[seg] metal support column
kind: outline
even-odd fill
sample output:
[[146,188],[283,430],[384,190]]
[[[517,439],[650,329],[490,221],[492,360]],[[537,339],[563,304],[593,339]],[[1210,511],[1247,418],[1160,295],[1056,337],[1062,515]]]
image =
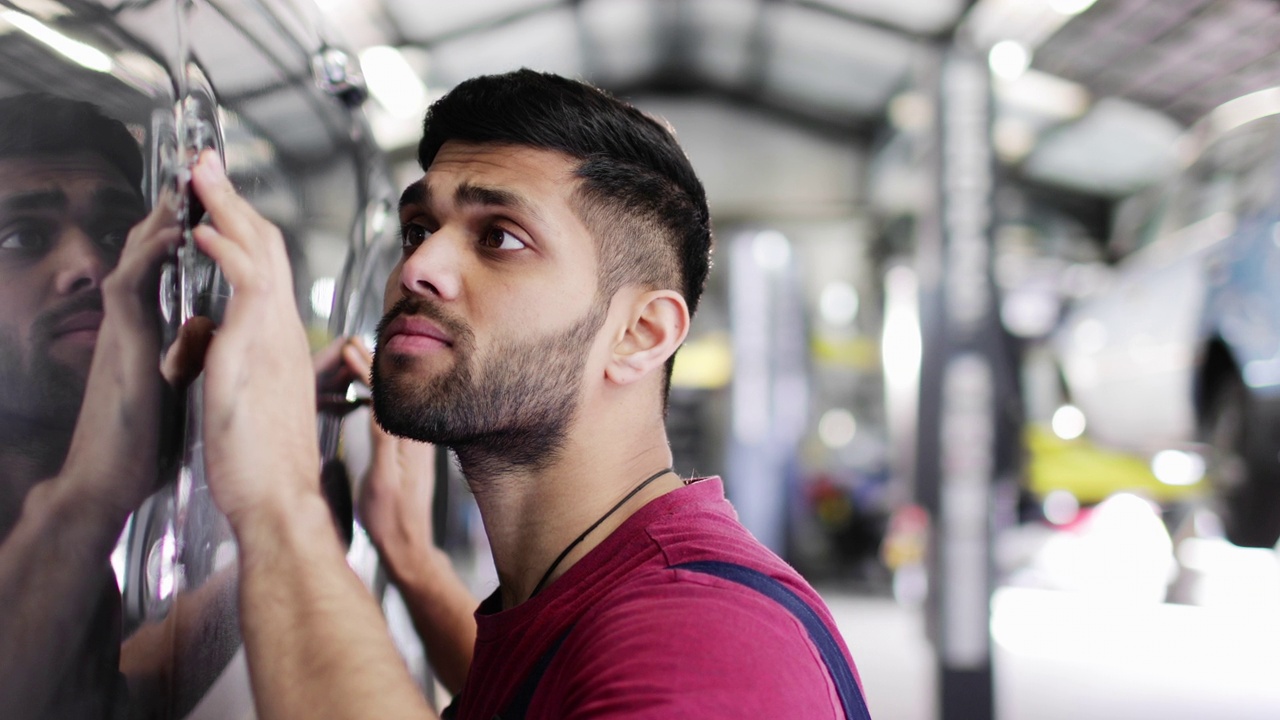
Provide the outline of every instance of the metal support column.
[[992,276],[993,158],[990,135],[992,101],[989,72],[982,56],[953,47],[943,50],[932,77],[936,112],[932,153],[939,182],[934,222],[921,222],[917,259],[921,298],[922,356],[918,422],[916,486],[920,501],[933,517],[930,552],[929,622],[938,658],[940,720],[990,720],[995,716],[990,631],[990,600],[993,587],[992,537],[997,482],[1012,477],[1012,443],[1017,433],[1010,407],[1017,407],[1016,376],[999,319],[997,296]]

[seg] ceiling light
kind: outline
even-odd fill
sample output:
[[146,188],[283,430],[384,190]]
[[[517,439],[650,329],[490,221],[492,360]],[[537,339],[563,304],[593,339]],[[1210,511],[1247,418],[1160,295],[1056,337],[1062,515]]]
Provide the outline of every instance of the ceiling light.
[[392,116],[403,119],[417,119],[425,111],[427,104],[427,90],[422,80],[398,49],[387,46],[374,46],[361,51],[359,55],[362,70],[370,94]]
[[791,253],[790,242],[782,233],[772,230],[765,230],[757,234],[753,242],[753,256],[759,266],[768,270],[780,270],[786,267],[790,261]]
[[1050,7],[1057,12],[1069,16],[1076,15],[1082,13],[1094,4],[1096,0],[1049,0]]
[[830,324],[836,326],[847,326],[853,321],[857,314],[859,307],[859,297],[856,289],[847,282],[832,282],[825,286],[820,296],[819,307],[823,319]]
[[1055,435],[1064,440],[1073,440],[1082,436],[1087,426],[1086,417],[1080,409],[1072,405],[1063,405],[1054,412],[1051,421],[1051,427]]
[[16,28],[85,68],[99,72],[110,72],[114,66],[110,57],[100,50],[82,42],[70,38],[28,15],[10,10],[0,11],[0,17]]
[[821,441],[829,448],[836,449],[848,445],[856,435],[857,425],[854,415],[846,409],[838,408],[825,412],[819,422],[818,430]]
[[1022,44],[1012,40],[1004,40],[997,43],[991,48],[988,58],[990,68],[993,74],[1003,79],[1010,80],[1015,79],[1028,69],[1032,60],[1029,50]]
[[1257,91],[1223,103],[1213,110],[1210,115],[1213,131],[1217,134],[1222,134],[1255,120],[1280,113],[1280,87],[1273,87]]
[[1151,469],[1154,476],[1161,482],[1169,485],[1180,486],[1194,485],[1204,477],[1206,466],[1204,458],[1199,453],[1177,450],[1162,450],[1154,455],[1151,461]]

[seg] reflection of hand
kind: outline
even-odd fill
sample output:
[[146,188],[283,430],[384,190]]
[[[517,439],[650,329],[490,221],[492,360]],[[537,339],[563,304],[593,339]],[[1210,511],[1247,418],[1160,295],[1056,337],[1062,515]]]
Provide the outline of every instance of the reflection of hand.
[[[432,504],[436,480],[434,445],[391,436],[370,418],[371,460],[358,491],[357,515],[372,540],[389,575],[401,593],[439,679],[452,693],[460,692],[470,665],[477,629],[472,615],[476,602],[453,569],[447,555],[433,544]],[[342,343],[341,354],[352,376],[369,379],[373,356],[356,338]]]
[[160,372],[156,298],[162,261],[172,252],[181,236],[171,200],[166,196],[148,216],[130,231],[118,265],[103,282],[103,317],[79,419],[59,481],[76,486],[88,501],[111,511],[121,521],[154,489],[162,378]]
[[[357,514],[392,576],[399,583],[408,572],[426,567],[433,558],[432,506],[435,483],[435,450],[433,445],[392,436],[371,420],[370,425],[371,454],[370,465],[361,482],[357,504]],[[369,379],[372,360],[371,352],[357,339],[351,339],[342,345],[342,358],[353,377]]]
[[196,244],[217,262],[233,289],[221,327],[209,346],[205,362],[204,426],[206,463],[212,497],[234,525],[257,508],[288,508],[296,499],[318,492],[319,456],[316,434],[316,394],[306,334],[295,305],[289,260],[281,232],[236,194],[213,153],[206,151],[194,168],[192,182],[213,223],[194,228]]
[[358,338],[337,338],[313,356],[313,366],[315,373],[318,410],[342,416],[369,402],[365,397],[349,398],[348,391],[351,384],[357,382],[367,387],[369,380],[369,364],[358,359],[360,350],[367,354]]

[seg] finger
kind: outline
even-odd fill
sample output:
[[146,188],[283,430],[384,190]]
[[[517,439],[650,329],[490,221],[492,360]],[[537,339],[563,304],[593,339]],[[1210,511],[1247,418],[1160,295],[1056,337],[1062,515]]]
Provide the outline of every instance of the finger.
[[166,191],[161,193],[160,199],[150,212],[129,231],[126,243],[126,248],[130,241],[135,241],[149,236],[167,225],[177,226],[176,208],[172,195]]
[[371,357],[363,350],[362,346],[352,343],[348,343],[342,347],[342,357],[351,373],[363,383],[369,384],[371,372]]
[[313,365],[315,369],[317,392],[322,395],[330,395],[340,398],[342,402],[347,402],[348,388],[352,382],[364,379],[358,370],[353,369],[345,358],[347,338],[338,338],[313,356]]
[[340,360],[344,351],[344,347],[348,340],[341,336],[331,341],[313,355],[313,365],[315,372],[318,377],[324,374],[331,373],[340,367]]
[[225,237],[234,241],[248,251],[254,251],[261,228],[266,222],[253,207],[236,192],[214,151],[205,150],[192,169],[192,187],[203,204],[214,226]]
[[115,295],[122,293],[126,296],[133,294],[157,281],[161,262],[166,257],[171,256],[182,238],[179,228],[170,226],[154,231],[146,236],[132,237],[118,264],[107,277],[103,284],[104,293]]
[[360,337],[352,337],[350,343],[360,354],[367,365],[372,365],[373,357],[372,351],[369,348]]
[[210,226],[199,226],[193,229],[192,234],[198,248],[216,262],[233,288],[241,291],[257,274],[256,265],[241,245]]
[[162,374],[174,389],[184,389],[193,382],[203,369],[208,347],[213,337],[216,325],[211,319],[203,316],[195,316],[182,325],[174,342],[166,353],[162,365]]

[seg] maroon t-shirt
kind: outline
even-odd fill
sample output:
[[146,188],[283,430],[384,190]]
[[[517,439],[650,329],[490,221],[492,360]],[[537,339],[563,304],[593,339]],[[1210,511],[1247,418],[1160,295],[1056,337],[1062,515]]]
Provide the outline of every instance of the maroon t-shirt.
[[581,718],[727,718],[761,717],[821,719],[844,717],[834,685],[803,625],[778,603],[734,582],[672,566],[693,561],[712,560],[736,563],[769,574],[806,600],[832,632],[851,667],[853,663],[824,602],[793,569],[753,538],[738,521],[717,477],[695,482],[650,502],[533,599],[503,612],[496,592],[477,609],[478,635],[473,663],[457,705],[459,720],[492,720],[502,712],[539,657],[556,640],[565,637],[532,696],[527,719],[570,720]]

